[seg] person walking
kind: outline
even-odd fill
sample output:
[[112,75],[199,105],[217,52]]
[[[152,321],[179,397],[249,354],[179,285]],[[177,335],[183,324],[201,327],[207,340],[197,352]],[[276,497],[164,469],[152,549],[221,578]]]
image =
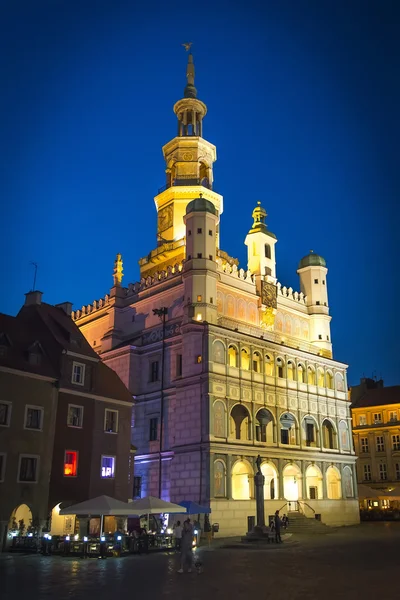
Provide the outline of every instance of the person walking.
[[193,528],[189,518],[184,522],[181,543],[181,567],[178,571],[178,573],[184,573],[185,564],[188,567],[187,572],[192,572],[193,555],[192,551],[193,541]]
[[182,532],[183,529],[179,520],[178,520],[174,526],[173,529],[173,533],[175,544],[175,550],[180,552],[181,548]]
[[285,513],[282,518],[282,526],[285,530],[287,527],[288,523],[288,519]]
[[279,512],[278,509],[275,513],[274,521],[275,529],[275,542],[278,543],[282,543],[280,532],[281,526],[281,520],[279,516]]
[[209,520],[209,516],[207,513],[204,518],[204,533],[206,534],[206,538],[208,543],[209,548],[210,547],[212,539],[212,528]]

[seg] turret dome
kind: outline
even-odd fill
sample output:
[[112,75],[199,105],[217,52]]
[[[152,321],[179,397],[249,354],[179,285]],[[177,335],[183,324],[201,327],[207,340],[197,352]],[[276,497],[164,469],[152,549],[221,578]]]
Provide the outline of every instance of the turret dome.
[[212,202],[202,197],[199,197],[189,202],[186,208],[186,214],[193,212],[209,212],[215,215],[217,214],[217,210]]
[[298,269],[300,269],[311,266],[319,266],[327,268],[326,267],[326,263],[325,259],[321,256],[317,254],[316,254],[311,250],[309,254],[301,259],[298,266]]

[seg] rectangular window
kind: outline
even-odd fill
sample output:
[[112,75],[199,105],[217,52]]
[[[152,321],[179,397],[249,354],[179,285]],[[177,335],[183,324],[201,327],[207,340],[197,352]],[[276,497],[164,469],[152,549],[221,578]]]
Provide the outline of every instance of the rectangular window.
[[191,230],[188,230],[188,236],[191,236]]
[[306,423],[306,441],[307,445],[309,445],[315,441],[314,424],[310,423]]
[[362,438],[360,439],[361,445],[361,452],[364,453],[368,453],[369,451],[368,438]]
[[370,481],[371,479],[371,467],[369,464],[365,464],[363,468],[364,472],[364,481]]
[[197,253],[197,258],[200,259],[202,258],[202,253]]
[[398,419],[397,415],[397,411],[390,411],[389,414],[389,420],[392,421],[397,421]]
[[107,478],[111,479],[115,477],[115,460],[116,460],[114,456],[106,456],[102,455],[101,460],[101,478]]
[[117,433],[118,431],[118,411],[116,410],[109,409],[105,409],[104,430],[105,432],[110,433]]
[[141,498],[142,478],[141,476],[135,476],[133,479],[133,498]]
[[198,234],[201,234],[202,232],[202,228],[198,228],[197,231]]
[[362,426],[367,425],[367,422],[366,415],[359,415],[359,425]]
[[83,410],[84,410],[83,406],[69,404],[68,407],[67,425],[70,427],[82,428],[83,422]]
[[211,260],[213,260],[213,256],[211,255],[209,255],[209,260],[213,261]]
[[325,280],[322,280],[322,284],[325,285]]
[[320,301],[316,301],[316,305],[320,305]]
[[397,434],[392,436],[392,446],[394,451],[399,451],[400,449],[400,435]]
[[149,431],[149,440],[152,441],[156,441],[158,438],[158,419],[159,418],[155,417],[150,419],[149,426],[150,426]]
[[10,423],[11,411],[11,403],[7,402],[1,402],[0,405],[0,426],[7,427],[8,427]]
[[6,455],[5,453],[1,453],[0,456],[0,482],[3,482],[5,478],[5,471]]
[[64,476],[69,477],[76,477],[78,473],[78,451],[66,450],[64,460]]
[[20,455],[20,460],[18,474],[18,482],[36,483],[38,478],[39,464],[39,457],[34,455]]
[[176,375],[177,377],[181,377],[182,375],[182,354],[177,354],[176,357]]
[[72,383],[76,384],[77,385],[84,385],[85,373],[85,365],[81,363],[75,362],[73,362],[72,373]]
[[27,405],[25,409],[25,423],[24,428],[34,430],[42,430],[43,420],[43,408],[36,406],[31,406]]
[[318,284],[318,279],[314,279],[314,284]]
[[202,302],[202,295],[197,295],[197,302]]
[[41,365],[42,355],[37,352],[30,352],[28,356],[28,362],[32,365]]
[[209,236],[212,236],[213,234],[212,230],[209,230]]
[[396,480],[400,480],[400,463],[396,463],[395,466],[396,476]]
[[155,382],[159,380],[159,361],[152,361],[150,364],[150,382]]
[[197,355],[196,358],[196,362],[197,364],[201,364],[202,362],[202,357],[201,355]]
[[376,448],[377,452],[383,452],[384,450],[384,440],[383,436],[377,436],[376,439]]
[[284,444],[289,444],[289,430],[287,429],[281,429],[281,443]]
[[387,471],[386,464],[382,463],[380,463],[379,466],[379,476],[380,480],[387,480]]
[[322,334],[319,334],[318,337],[321,341],[322,339]]
[[373,417],[374,417],[374,421],[375,425],[377,423],[381,423],[382,421],[382,414],[380,413],[375,413]]

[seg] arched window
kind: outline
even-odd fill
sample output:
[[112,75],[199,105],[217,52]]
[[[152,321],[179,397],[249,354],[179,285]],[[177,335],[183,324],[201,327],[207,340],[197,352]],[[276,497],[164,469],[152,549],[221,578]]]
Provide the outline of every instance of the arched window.
[[214,402],[213,411],[213,432],[214,436],[219,437],[226,438],[226,409],[225,404],[222,400],[218,400]]
[[339,424],[340,445],[342,449],[347,451],[350,450],[350,446],[349,431],[348,426],[346,422],[342,420]]
[[291,413],[283,413],[280,417],[280,440],[281,444],[295,445],[297,443],[296,434],[296,421],[294,417]]
[[266,258],[271,259],[271,246],[269,244],[265,244],[265,256]]
[[295,380],[295,367],[293,362],[289,360],[287,363],[287,378],[290,380]]
[[216,460],[214,463],[214,497],[226,497],[226,470],[225,463],[221,460]]
[[293,334],[292,333],[292,321],[290,317],[286,315],[285,320],[285,333],[289,335]]
[[327,371],[326,374],[326,387],[329,389],[333,389],[333,375],[331,371]]
[[220,340],[216,340],[213,344],[213,361],[221,364],[225,364],[226,360],[225,359],[225,346]]
[[260,442],[273,442],[273,417],[270,411],[264,408],[262,408],[257,412],[256,417],[256,440]]
[[318,430],[317,425],[315,419],[311,416],[306,416],[303,420],[302,425],[303,435],[303,439],[307,447],[319,447],[318,434]]
[[310,465],[306,471],[306,485],[307,495],[308,499],[315,500],[323,498],[323,477],[321,472],[319,468],[314,465]]
[[277,371],[277,375],[279,378],[283,378],[284,376],[284,360],[278,357],[276,360]]
[[264,462],[261,466],[261,472],[265,478],[264,487],[264,500],[272,500],[276,498],[278,493],[278,475],[275,466],[268,462]]
[[235,345],[229,345],[228,352],[228,363],[230,367],[238,367],[238,351]]
[[315,372],[314,368],[309,366],[307,371],[308,377],[308,384],[311,385],[316,385],[316,379]]
[[251,465],[246,461],[237,461],[232,468],[232,498],[235,500],[246,500],[251,499],[252,482],[254,474]]
[[342,377],[341,373],[336,373],[335,378],[336,386],[336,390],[339,391],[344,391],[344,384],[343,375]]
[[266,354],[265,357],[265,374],[269,376],[274,376],[274,364],[273,359],[270,355]]
[[339,499],[342,497],[341,486],[341,479],[340,474],[337,468],[333,466],[331,466],[327,469],[326,473],[327,491],[328,499]]
[[337,449],[337,437],[335,429],[331,421],[327,419],[325,419],[322,424],[322,439],[323,447],[329,449]]
[[318,375],[318,387],[325,387],[324,375],[324,371],[320,368],[319,367],[317,371]]
[[254,351],[256,352],[253,352],[253,368],[254,372],[260,373],[262,369],[261,364],[262,366],[261,356],[259,352],[258,351]]
[[306,374],[305,367],[301,364],[299,362],[298,367],[298,381],[301,383],[306,383],[305,378],[306,378]]
[[346,498],[353,498],[354,496],[354,492],[353,477],[352,472],[350,467],[346,466],[345,466],[343,470],[343,493]]
[[250,370],[250,355],[249,351],[245,348],[242,348],[241,353],[241,368],[245,370]]
[[236,404],[231,411],[230,421],[231,425],[231,436],[238,440],[250,440],[250,418],[248,410],[241,404]]
[[279,313],[277,313],[275,319],[275,330],[279,332],[282,332],[283,330],[283,318],[281,314]]
[[300,468],[294,464],[288,464],[283,470],[283,482],[284,498],[289,501],[298,501],[302,496],[302,476]]

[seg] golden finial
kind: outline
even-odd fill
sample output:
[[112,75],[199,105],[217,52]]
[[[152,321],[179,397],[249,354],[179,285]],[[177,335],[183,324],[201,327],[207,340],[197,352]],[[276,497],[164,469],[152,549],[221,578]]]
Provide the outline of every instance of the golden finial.
[[123,262],[121,253],[116,254],[116,259],[114,263],[114,273],[113,271],[114,286],[121,286],[121,284],[123,276]]
[[192,42],[186,42],[181,45],[184,46],[186,51],[189,52],[191,48],[192,44]]

